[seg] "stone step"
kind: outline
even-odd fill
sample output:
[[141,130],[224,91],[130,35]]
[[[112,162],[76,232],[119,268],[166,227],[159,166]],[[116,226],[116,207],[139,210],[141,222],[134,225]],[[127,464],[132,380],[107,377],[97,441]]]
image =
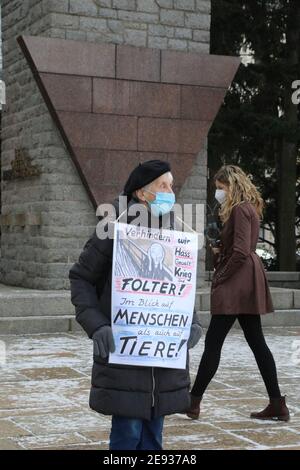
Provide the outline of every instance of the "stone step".
[[[280,310],[294,310],[292,309],[300,310],[300,290],[296,289],[290,289],[271,287],[270,290],[275,311]],[[210,311],[210,288],[204,288],[200,289],[196,292],[196,301],[195,299],[196,310],[205,311]]]
[[11,334],[15,335],[20,334],[55,333],[82,331],[80,326],[76,321],[74,317],[69,315],[56,316],[43,315],[45,316],[32,316],[0,317],[0,335],[7,335]]
[[70,300],[70,291],[63,292],[57,291],[36,291],[28,289],[31,291],[27,293],[21,291],[11,292],[0,292],[0,318],[11,315],[15,317],[38,316],[44,316],[46,311],[48,316],[53,316],[70,315],[74,314],[74,307]]
[[[289,310],[278,310],[273,313],[267,314],[261,316],[262,321],[262,325],[266,327],[291,327],[300,326],[300,310],[292,309]],[[201,323],[203,327],[208,327],[211,317],[210,311],[197,311]],[[240,328],[240,324],[236,321],[233,327],[236,328]]]
[[48,290],[40,290],[17,287],[0,284],[0,335],[14,334],[47,333],[63,332],[74,331],[81,328],[75,320],[75,309],[70,300],[70,291]]
[[[75,309],[70,300],[70,291],[46,291],[22,288],[0,284],[0,335],[15,334],[50,333],[60,332],[83,331],[75,319]],[[276,313],[263,316],[263,323],[269,326],[300,326],[300,291],[296,290],[277,288],[271,288]],[[210,288],[205,288],[197,291],[196,298],[196,309],[199,313],[202,322],[204,326],[208,325],[210,318],[209,306],[210,302]]]
[[[48,316],[74,315],[74,307],[70,301],[70,291],[45,291],[26,289],[17,289],[8,292],[0,290],[0,318],[8,316],[9,312],[13,317],[22,316],[44,316],[46,311]],[[275,310],[300,309],[300,291],[296,290],[277,288],[270,288]],[[207,288],[196,291],[196,310],[207,311],[210,309],[210,289]],[[30,292],[23,292],[28,290]]]
[[[16,334],[58,333],[67,332],[83,331],[79,324],[76,321],[74,315],[53,316],[46,315],[42,316],[30,316],[24,317],[20,316],[16,317],[0,317],[0,335]],[[273,314],[262,315],[262,322],[263,326],[268,327],[268,326],[277,327],[281,326],[290,327],[300,326],[300,310],[281,310],[277,311]],[[198,311],[198,313],[201,323],[204,327],[208,327],[211,317],[210,311]],[[239,323],[235,321],[234,328],[240,328]]]

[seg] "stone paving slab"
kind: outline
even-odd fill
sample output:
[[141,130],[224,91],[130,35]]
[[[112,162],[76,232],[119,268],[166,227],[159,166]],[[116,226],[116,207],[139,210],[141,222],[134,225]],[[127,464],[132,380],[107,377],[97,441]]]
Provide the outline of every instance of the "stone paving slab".
[[[110,417],[97,414],[89,409],[88,404],[92,358],[92,342],[85,336],[79,333],[62,333],[15,336],[0,336],[0,340],[6,347],[6,363],[0,366],[0,449],[107,449],[110,429]],[[288,395],[287,401],[291,412],[291,421],[287,423],[250,420],[249,415],[251,411],[262,409],[267,402],[265,389],[252,354],[239,330],[232,330],[225,341],[220,366],[203,399],[200,420],[194,422],[181,413],[166,417],[164,432],[164,448],[172,450],[231,449],[300,449],[300,327],[280,327],[276,328],[265,328],[266,339],[275,357],[282,393]],[[193,381],[204,347],[204,337],[191,352],[191,376]]]

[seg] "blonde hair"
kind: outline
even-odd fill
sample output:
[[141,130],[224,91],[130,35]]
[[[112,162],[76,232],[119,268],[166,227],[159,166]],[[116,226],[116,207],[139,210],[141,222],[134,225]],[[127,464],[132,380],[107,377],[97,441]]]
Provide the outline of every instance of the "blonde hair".
[[228,193],[225,201],[221,206],[219,213],[222,222],[225,223],[229,218],[233,207],[244,201],[246,201],[254,205],[255,208],[260,219],[262,218],[264,206],[265,205],[260,193],[256,187],[251,181],[250,176],[246,175],[242,169],[235,165],[223,165],[214,176],[214,182],[218,181],[228,186]]

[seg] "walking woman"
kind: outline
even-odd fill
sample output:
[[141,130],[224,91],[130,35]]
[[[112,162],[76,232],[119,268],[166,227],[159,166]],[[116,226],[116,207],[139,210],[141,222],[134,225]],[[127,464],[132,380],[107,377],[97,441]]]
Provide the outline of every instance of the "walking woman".
[[219,215],[223,224],[220,236],[221,244],[219,249],[213,249],[215,257],[214,263],[215,267],[211,290],[211,321],[206,335],[204,352],[199,367],[195,382],[191,392],[191,405],[186,414],[193,419],[198,419],[200,411],[200,403],[206,389],[218,369],[223,343],[234,322],[238,319],[246,340],[254,355],[269,396],[269,404],[263,411],[250,413],[251,418],[262,419],[273,419],[285,421],[289,421],[289,411],[285,403],[285,397],[281,395],[278,383],[276,367],[273,356],[266,343],[262,329],[260,315],[273,312],[273,305],[262,261],[255,252],[259,234],[260,221],[264,204],[260,194],[247,175],[238,166],[226,165],[219,169],[214,178],[214,182],[217,188],[215,197],[221,205]]

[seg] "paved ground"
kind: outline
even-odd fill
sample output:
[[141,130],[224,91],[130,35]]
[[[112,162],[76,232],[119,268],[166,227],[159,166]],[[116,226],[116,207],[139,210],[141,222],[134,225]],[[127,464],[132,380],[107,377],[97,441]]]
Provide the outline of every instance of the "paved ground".
[[[6,364],[0,365],[0,449],[107,449],[110,419],[90,411],[88,407],[91,361],[91,341],[81,334],[53,334],[48,335],[14,336],[0,337],[5,344],[7,355]],[[220,368],[205,396],[201,420],[193,421],[183,415],[174,415],[166,419],[164,445],[165,449],[300,449],[300,327],[265,328],[267,341],[276,359],[282,392],[286,394],[292,417],[290,423],[264,422],[249,420],[249,412],[263,408],[267,402],[263,383],[257,371],[255,362],[239,330],[232,331],[225,342]],[[200,344],[192,351],[191,372],[193,377],[203,350],[203,338]]]

